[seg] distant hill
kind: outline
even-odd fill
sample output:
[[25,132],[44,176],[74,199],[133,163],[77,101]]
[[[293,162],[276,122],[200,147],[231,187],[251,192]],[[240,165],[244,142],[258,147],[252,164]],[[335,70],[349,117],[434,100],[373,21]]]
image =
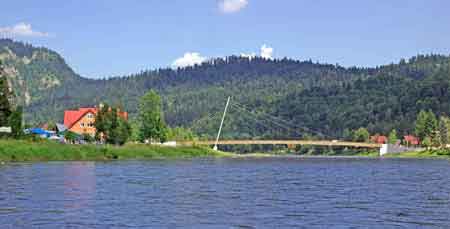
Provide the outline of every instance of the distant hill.
[[20,103],[22,104],[29,105],[43,97],[43,93],[51,89],[59,87],[64,84],[72,82],[81,79],[65,62],[61,56],[55,52],[45,48],[36,48],[30,45],[12,41],[9,39],[0,39],[0,60],[2,60],[5,66],[5,70],[15,89]]
[[247,117],[242,110],[232,108],[224,129],[224,137],[237,138],[272,137],[289,135],[297,137],[299,131],[305,134],[320,133],[330,138],[342,136],[344,129],[349,128],[368,127],[370,131],[385,134],[392,128],[397,128],[402,133],[411,132],[416,113],[421,109],[431,109],[437,113],[448,114],[450,110],[449,84],[450,80],[450,57],[441,55],[417,56],[399,63],[373,68],[345,68],[340,66],[287,59],[277,60],[270,60],[258,58],[251,59],[234,56],[216,59],[200,65],[177,70],[169,69],[159,69],[116,78],[96,80],[80,77],[68,66],[60,55],[45,48],[38,48],[10,40],[0,40],[0,57],[4,62],[9,78],[13,83],[21,103],[25,105],[27,121],[37,123],[51,120],[61,121],[64,110],[81,106],[92,106],[102,102],[123,106],[132,116],[136,114],[138,98],[150,89],[154,89],[163,94],[165,117],[170,126],[183,126],[191,128],[197,132],[211,136],[216,132],[218,121],[227,97],[232,96],[234,102],[243,105],[257,118],[271,115],[292,123],[292,128],[299,130],[291,133],[267,127],[268,123],[261,123]]

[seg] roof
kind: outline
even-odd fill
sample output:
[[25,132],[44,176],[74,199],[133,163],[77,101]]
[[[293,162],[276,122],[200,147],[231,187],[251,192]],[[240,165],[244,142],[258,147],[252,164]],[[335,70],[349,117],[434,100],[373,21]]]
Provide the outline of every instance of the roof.
[[388,142],[388,138],[386,136],[380,135],[374,135],[376,136],[372,136],[371,139],[374,142],[380,144],[386,144],[384,143]]
[[414,136],[410,135],[404,136],[404,139],[407,140],[418,140],[418,138]]
[[28,129],[28,132],[32,134],[43,135],[48,135],[48,136],[52,134],[52,132],[44,130],[45,129],[39,128],[31,128],[33,129]]
[[88,113],[91,113],[96,114],[97,112],[97,108],[79,108],[79,110],[66,110],[64,114],[64,126],[67,126],[65,127],[70,128],[75,124],[83,117]]
[[56,125],[58,133],[59,132],[63,132],[67,130],[67,127],[63,124],[57,123]]
[[[94,115],[98,113],[98,108],[80,108],[77,110],[66,110],[64,114],[64,126],[68,128],[69,129],[74,125],[82,118],[87,114],[89,113],[93,113]],[[126,112],[119,112],[119,116],[123,117],[124,119],[128,119],[128,113]]]
[[418,145],[420,141],[419,138],[411,135],[406,135],[408,136],[404,136],[404,140],[407,142],[411,143],[412,144]]

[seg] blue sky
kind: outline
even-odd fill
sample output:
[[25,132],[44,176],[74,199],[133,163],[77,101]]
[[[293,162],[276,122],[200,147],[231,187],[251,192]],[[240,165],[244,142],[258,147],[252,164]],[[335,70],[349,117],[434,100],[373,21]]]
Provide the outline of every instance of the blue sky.
[[96,78],[135,73],[145,69],[173,66],[177,59],[176,64],[183,65],[213,57],[246,54],[261,55],[261,46],[266,45],[263,55],[276,58],[289,57],[294,59],[319,61],[346,66],[373,66],[396,62],[403,57],[429,53],[450,54],[450,0],[411,0],[405,1],[383,0],[278,0],[97,0],[43,0],[37,1],[15,0],[1,2],[2,8],[0,14],[0,36],[5,36],[50,48],[60,53],[74,70],[83,76]]

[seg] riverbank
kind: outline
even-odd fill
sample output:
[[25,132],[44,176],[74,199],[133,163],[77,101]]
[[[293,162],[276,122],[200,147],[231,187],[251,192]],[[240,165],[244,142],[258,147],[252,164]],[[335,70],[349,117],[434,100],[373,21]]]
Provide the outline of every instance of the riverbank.
[[[97,161],[120,160],[138,160],[161,159],[177,159],[201,157],[218,157],[241,158],[257,158],[272,157],[295,156],[291,154],[278,154],[262,153],[240,154],[229,153],[217,151],[204,147],[184,147],[173,147],[155,146],[140,144],[128,144],[124,146],[86,145],[68,145],[55,142],[46,141],[16,140],[0,140],[0,162],[23,162],[46,161]],[[441,149],[439,150],[431,150],[420,152],[411,152],[396,154],[389,154],[382,157],[386,158],[429,158],[450,159],[450,149]],[[378,152],[371,151],[348,155],[341,154],[325,155],[315,155],[322,158],[331,157],[366,157],[375,158],[379,157]],[[304,155],[303,157],[314,157],[314,155]],[[300,157],[303,155],[296,155]]]
[[383,157],[390,158],[429,158],[446,159],[450,159],[450,149],[437,149],[435,150],[429,150],[417,152],[410,152],[395,154],[388,154]]
[[204,147],[172,147],[154,146],[139,144],[130,144],[123,146],[87,145],[68,145],[55,142],[43,141],[36,142],[25,140],[0,140],[0,162],[17,162],[40,161],[93,161],[116,160],[136,160],[176,158],[211,157],[228,157],[232,155],[227,153],[215,151]]

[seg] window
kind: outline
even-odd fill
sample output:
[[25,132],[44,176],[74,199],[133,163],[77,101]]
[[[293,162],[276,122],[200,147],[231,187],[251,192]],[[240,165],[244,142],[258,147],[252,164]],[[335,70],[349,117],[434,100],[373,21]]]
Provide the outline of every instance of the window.
[[80,126],[83,127],[86,125],[84,123],[80,123]]
[[86,116],[91,119],[95,117],[92,115],[94,114],[90,113]]

